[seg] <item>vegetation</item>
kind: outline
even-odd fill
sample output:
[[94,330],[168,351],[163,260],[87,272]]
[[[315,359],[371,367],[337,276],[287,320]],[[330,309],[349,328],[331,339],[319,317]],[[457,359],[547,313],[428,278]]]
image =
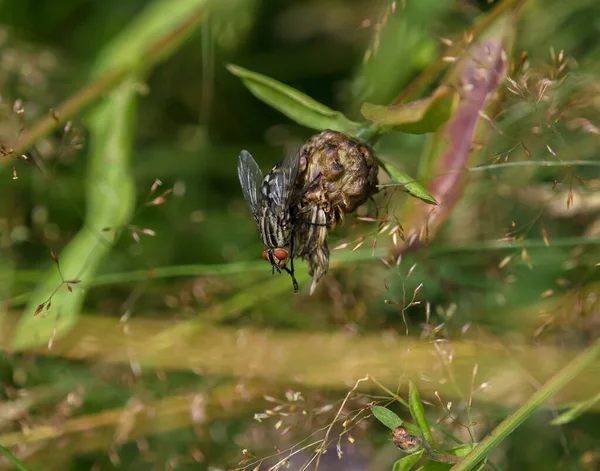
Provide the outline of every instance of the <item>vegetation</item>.
[[[0,4],[0,168],[2,172],[0,226],[0,469],[61,470],[142,469],[333,470],[599,469],[600,461],[599,226],[598,216],[600,99],[597,34],[600,7],[594,0],[403,1],[152,0],[60,1],[6,0]],[[297,296],[286,273],[272,275],[238,181],[236,166],[241,149],[249,150],[265,172],[292,150],[327,128],[372,144],[378,158],[380,191],[329,233],[330,268],[312,293],[305,263],[296,261]]]

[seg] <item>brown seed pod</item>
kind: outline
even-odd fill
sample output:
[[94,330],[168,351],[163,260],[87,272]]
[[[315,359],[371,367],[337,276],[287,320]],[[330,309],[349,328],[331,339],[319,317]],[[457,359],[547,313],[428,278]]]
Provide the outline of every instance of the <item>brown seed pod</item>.
[[369,146],[352,137],[336,131],[326,130],[321,133],[311,137],[300,149],[300,162],[299,177],[296,188],[303,194],[303,200],[311,204],[316,204],[324,208],[328,217],[328,222],[332,228],[337,221],[344,218],[344,214],[351,213],[377,191],[378,177],[378,166],[375,161],[374,152]]
[[337,221],[344,221],[346,214],[352,212],[377,191],[378,177],[378,169],[373,150],[367,145],[352,137],[336,131],[326,130],[312,137],[299,149],[299,174],[294,191],[300,195],[298,218],[303,221],[298,230],[298,255],[308,263],[309,273],[313,278],[311,289],[311,295],[318,281],[328,271],[329,253],[327,242],[327,232],[334,227]]
[[416,436],[409,434],[403,426],[399,426],[392,430],[392,440],[395,446],[404,451],[408,453],[412,453],[420,449],[422,445],[422,439]]

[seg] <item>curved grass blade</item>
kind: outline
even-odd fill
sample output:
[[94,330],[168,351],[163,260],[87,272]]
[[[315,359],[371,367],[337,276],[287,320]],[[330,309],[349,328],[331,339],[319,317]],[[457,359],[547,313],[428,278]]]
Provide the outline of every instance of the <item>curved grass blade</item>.
[[8,460],[8,461],[14,465],[17,470],[22,471],[31,471],[26,467],[13,455],[4,447],[0,445],[0,454],[4,455]]
[[600,401],[600,393],[585,401],[581,402],[570,408],[551,421],[551,425],[563,425],[571,422],[575,420],[584,414]]
[[228,64],[227,68],[231,73],[240,78],[253,95],[268,104],[299,124],[320,131],[328,129],[354,135],[358,131],[360,124],[350,120],[340,112],[331,109],[299,91],[274,79],[232,64]]
[[435,444],[425,413],[418,390],[413,381],[409,381],[409,410],[417,426],[420,428],[421,432],[430,445],[435,448]]

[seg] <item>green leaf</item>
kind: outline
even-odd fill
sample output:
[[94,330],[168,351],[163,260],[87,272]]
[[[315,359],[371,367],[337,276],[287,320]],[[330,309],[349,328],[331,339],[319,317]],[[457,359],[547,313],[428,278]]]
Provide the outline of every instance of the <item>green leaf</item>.
[[413,178],[407,174],[390,165],[389,163],[385,164],[380,162],[380,166],[387,172],[394,181],[404,187],[404,190],[412,196],[415,197],[428,204],[434,205],[438,206],[438,203],[428,190]]
[[240,78],[246,87],[258,98],[271,106],[301,125],[321,131],[328,129],[354,135],[361,125],[350,120],[340,112],[331,109],[297,90],[271,78],[229,63],[227,67],[230,72]]
[[395,413],[388,409],[384,407],[379,406],[375,406],[371,409],[373,414],[380,422],[391,430],[402,425],[403,421]]
[[430,443],[432,447],[436,447],[425,413],[418,390],[413,381],[409,381],[409,410],[415,422],[420,429],[425,439]]
[[421,459],[423,455],[425,450],[423,449],[411,455],[405,456],[394,463],[392,471],[408,471]]
[[26,467],[13,455],[4,447],[0,445],[0,454],[4,455],[8,460],[10,462],[14,465],[17,470],[22,471],[31,471]]
[[600,401],[600,393],[587,400],[577,403],[576,405],[570,408],[551,421],[551,425],[561,425],[569,423],[576,419],[582,415],[595,405],[596,403]]
[[361,107],[361,112],[365,118],[379,125],[388,126],[395,130],[412,134],[421,134],[434,132],[449,119],[458,101],[458,94],[449,87],[441,86],[430,97],[408,103],[389,106],[383,106],[365,103]]

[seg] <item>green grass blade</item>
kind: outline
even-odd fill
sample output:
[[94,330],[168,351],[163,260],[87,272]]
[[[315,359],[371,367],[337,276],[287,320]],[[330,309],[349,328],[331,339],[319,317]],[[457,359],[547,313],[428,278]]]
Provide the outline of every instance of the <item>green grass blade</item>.
[[597,340],[591,347],[579,355],[547,382],[523,404],[520,408],[510,415],[489,434],[460,462],[453,467],[451,471],[466,471],[472,469],[529,417],[539,409],[545,402],[551,398],[600,356],[600,340]]
[[9,461],[9,462],[13,464],[17,470],[22,471],[31,471],[26,467],[13,455],[4,447],[0,445],[0,454],[4,455]]
[[433,447],[435,448],[435,444],[421,400],[420,395],[416,386],[413,381],[409,381],[409,410],[416,424],[420,429],[424,437],[429,443]]
[[579,417],[584,414],[600,401],[600,393],[599,393],[589,399],[581,402],[570,408],[551,421],[551,425],[561,425],[569,423],[575,420]]
[[[416,180],[405,173],[394,167],[389,163],[383,164],[379,164],[390,176],[398,184],[403,187],[406,192],[412,196],[419,199],[424,202],[431,205],[438,205],[438,203],[428,190]],[[391,185],[381,185],[384,186],[393,186]]]

